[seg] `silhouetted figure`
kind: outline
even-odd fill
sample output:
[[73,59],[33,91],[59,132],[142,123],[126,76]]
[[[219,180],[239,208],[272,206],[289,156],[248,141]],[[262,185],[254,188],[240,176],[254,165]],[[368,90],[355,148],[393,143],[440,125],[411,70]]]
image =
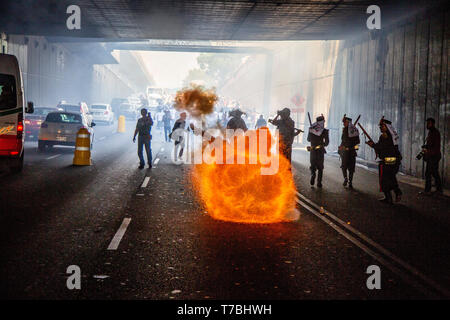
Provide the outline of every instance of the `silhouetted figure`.
[[[352,181],[355,170],[356,158],[357,154],[356,147],[360,143],[359,132],[357,128],[352,124],[352,118],[344,117],[342,121],[344,126],[342,133],[341,139],[341,143],[339,147],[339,153],[341,157],[341,167],[344,179],[343,185],[347,187],[347,182],[351,190],[353,188]],[[347,176],[347,170],[348,172],[348,179]]]
[[396,177],[401,163],[402,157],[398,148],[398,140],[399,138],[397,133],[393,127],[391,122],[383,118],[382,117],[379,124],[381,135],[377,144],[372,141],[365,142],[374,149],[380,161],[378,161],[379,165],[379,172],[380,190],[384,193],[385,197],[379,200],[389,204],[393,203],[391,192],[393,190],[396,195],[396,202],[401,200],[402,193],[398,185]]
[[262,114],[261,114],[256,123],[255,128],[257,129],[263,127],[267,125],[267,123]]
[[229,114],[231,117],[227,124],[227,129],[234,129],[232,130],[242,129],[244,132],[247,131],[247,127],[244,120],[240,117],[244,114],[240,109],[237,109],[230,111]]
[[141,112],[142,117],[138,119],[136,127],[133,138],[133,142],[137,141],[136,140],[136,135],[139,134],[138,139],[138,155],[140,162],[139,169],[143,169],[145,165],[143,154],[143,148],[145,147],[146,152],[147,156],[148,166],[150,169],[152,166],[152,161],[151,138],[151,128],[153,124],[153,121],[151,117],[151,114],[147,112],[147,109],[143,108]]
[[291,163],[292,148],[293,140],[294,142],[294,137],[298,135],[302,131],[295,128],[295,122],[291,119],[290,114],[290,109],[286,108],[282,110],[277,112],[277,116],[273,119],[269,119],[269,123],[275,125],[279,131],[279,153],[281,154]]
[[426,163],[425,180],[425,189],[423,194],[429,195],[431,192],[432,182],[431,184],[432,177],[435,179],[436,193],[441,193],[443,192],[441,179],[439,173],[439,162],[441,158],[441,150],[440,141],[441,139],[439,130],[435,126],[435,122],[434,118],[428,118],[426,121],[426,126],[428,130],[428,134],[426,140],[423,150],[423,159]]
[[323,115],[316,118],[316,122],[310,127],[307,139],[311,144],[309,148],[310,152],[310,167],[311,175],[310,184],[314,187],[316,175],[316,171],[318,172],[317,177],[317,187],[322,188],[322,181],[324,165],[324,155],[326,152],[325,148],[329,143],[329,130],[324,128],[325,122]]

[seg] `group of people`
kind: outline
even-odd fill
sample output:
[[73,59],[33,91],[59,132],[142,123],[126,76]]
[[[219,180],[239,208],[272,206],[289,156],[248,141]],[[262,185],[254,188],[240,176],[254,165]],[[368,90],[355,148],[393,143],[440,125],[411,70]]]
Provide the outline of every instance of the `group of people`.
[[[373,141],[362,127],[364,133],[368,138],[367,144],[375,151],[378,161],[380,191],[385,194],[381,201],[392,204],[394,200],[392,196],[393,191],[396,202],[400,201],[402,196],[396,177],[400,167],[402,158],[398,145],[399,137],[391,122],[383,117],[378,124],[381,134],[377,142]],[[312,187],[317,183],[317,188],[322,188],[325,149],[329,144],[329,130],[325,128],[325,119],[322,115],[316,118],[316,122],[310,124],[307,140],[311,144],[307,148],[310,154],[310,183]],[[342,120],[343,126],[340,144],[338,150],[341,160],[341,167],[344,181],[343,186],[353,190],[353,179],[355,171],[357,152],[360,143],[359,130],[355,127],[358,120],[353,124],[352,119],[344,115]],[[425,144],[422,148],[421,156],[426,161],[426,170],[425,174],[426,180],[425,190],[420,194],[431,195],[431,177],[435,179],[436,192],[442,193],[442,186],[439,174],[439,162],[441,158],[440,143],[440,135],[433,118],[427,118],[426,123],[428,134]],[[295,122],[290,116],[290,108],[285,108],[279,111],[274,119],[267,120],[279,130],[279,152],[291,163],[292,155],[292,147],[295,137],[303,131],[295,127]],[[143,154],[144,147],[147,154],[148,166],[152,167],[151,142],[151,128],[154,122],[146,109],[141,109],[142,117],[138,120],[133,138],[134,142],[138,133],[138,154],[140,162],[139,168],[144,168],[145,164]],[[165,138],[167,142],[172,138],[175,142],[175,155],[181,157],[183,153],[183,147],[177,150],[181,142],[180,138],[172,135],[179,129],[185,130],[187,114],[183,111],[171,129],[171,119],[170,111],[166,110],[161,120],[164,127]],[[248,130],[246,123],[242,118],[243,112],[237,108],[229,112],[226,128],[236,130],[241,128],[244,132]],[[260,128],[267,124],[265,120],[261,114],[254,128]]]
[[[396,202],[400,201],[402,196],[396,177],[400,167],[402,158],[398,145],[399,137],[391,122],[383,117],[379,123],[381,135],[376,143],[367,135],[369,139],[366,143],[375,150],[378,160],[380,191],[384,193],[384,197],[380,200],[386,203],[393,204],[392,192],[394,193]],[[311,124],[308,133],[307,140],[311,144],[306,148],[310,153],[310,170],[311,174],[310,183],[313,187],[317,180],[317,187],[322,189],[322,180],[323,176],[325,147],[329,145],[329,130],[325,128],[325,119],[323,115],[316,118],[316,122]],[[437,193],[443,193],[442,185],[438,170],[441,157],[440,144],[440,135],[433,118],[427,118],[426,123],[428,134],[425,144],[422,148],[421,154],[426,162],[425,182],[425,190],[419,194],[431,195],[431,179],[434,178]],[[359,132],[351,118],[344,115],[341,142],[338,149],[341,160],[341,167],[344,180],[342,185],[353,190],[353,178],[355,170],[357,151],[360,143]],[[277,113],[276,117],[268,122],[278,127],[280,135],[279,152],[291,162],[292,146],[294,137],[303,131],[294,127],[294,122],[290,117],[290,110],[286,108]]]

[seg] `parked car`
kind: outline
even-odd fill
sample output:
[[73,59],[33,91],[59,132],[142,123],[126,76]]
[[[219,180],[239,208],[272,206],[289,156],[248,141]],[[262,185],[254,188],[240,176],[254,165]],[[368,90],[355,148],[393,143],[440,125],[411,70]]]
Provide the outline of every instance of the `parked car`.
[[39,132],[38,145],[38,151],[44,151],[46,147],[53,147],[54,145],[75,146],[77,134],[80,128],[85,128],[90,132],[91,150],[93,146],[94,136],[94,131],[92,127],[96,124],[93,122],[89,123],[85,115],[78,113],[60,111],[52,112],[48,114],[45,120],[41,125],[41,128]]
[[48,113],[56,111],[63,111],[59,108],[49,107],[35,107],[33,114],[26,115],[24,122],[26,127],[25,132],[25,140],[38,140],[38,136],[40,128],[42,123],[45,119]]
[[99,104],[92,104],[90,107],[90,112],[93,118],[93,119],[96,123],[103,122],[108,123],[106,124],[112,125],[114,122],[114,113],[112,110],[111,106],[108,104],[103,104],[97,103]]
[[34,107],[32,102],[25,103],[25,94],[23,86],[20,67],[17,59],[14,55],[0,54],[0,159],[1,163],[6,165],[12,172],[19,172],[23,169],[24,155],[24,130],[27,128],[23,121],[24,117],[24,113],[33,113]]
[[77,104],[69,104],[64,101],[59,103],[57,107],[62,109],[62,110],[66,112],[70,112],[79,113],[84,115],[88,121],[88,123],[92,123],[92,116],[86,103],[82,102],[81,102]]
[[119,111],[118,115],[120,116],[121,115],[125,116],[126,119],[136,120],[138,117],[138,113],[136,108],[134,105],[127,103],[122,103],[119,107]]

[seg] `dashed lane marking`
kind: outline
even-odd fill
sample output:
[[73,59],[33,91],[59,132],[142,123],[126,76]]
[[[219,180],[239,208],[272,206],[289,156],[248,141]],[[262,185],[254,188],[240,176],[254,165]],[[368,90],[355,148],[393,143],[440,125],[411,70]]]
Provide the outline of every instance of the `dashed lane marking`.
[[124,219],[121,225],[114,236],[109,245],[107,249],[108,250],[117,250],[118,247],[122,238],[124,235],[129,224],[131,220],[131,218],[124,218]]
[[58,157],[62,155],[61,154],[57,154],[46,158],[46,160],[50,160]]
[[149,182],[150,178],[151,177],[146,176],[148,177],[145,177],[143,183],[142,182],[141,188],[146,188]]
[[154,165],[157,165],[159,163],[160,159],[158,158],[156,158],[154,162]]

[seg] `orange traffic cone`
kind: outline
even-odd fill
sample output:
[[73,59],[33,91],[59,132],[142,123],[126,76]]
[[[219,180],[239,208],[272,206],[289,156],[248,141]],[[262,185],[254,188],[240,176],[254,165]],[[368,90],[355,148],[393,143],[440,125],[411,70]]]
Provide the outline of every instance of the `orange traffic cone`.
[[90,140],[90,135],[89,131],[85,128],[81,128],[78,132],[77,134],[75,152],[74,154],[73,165],[91,165]]

